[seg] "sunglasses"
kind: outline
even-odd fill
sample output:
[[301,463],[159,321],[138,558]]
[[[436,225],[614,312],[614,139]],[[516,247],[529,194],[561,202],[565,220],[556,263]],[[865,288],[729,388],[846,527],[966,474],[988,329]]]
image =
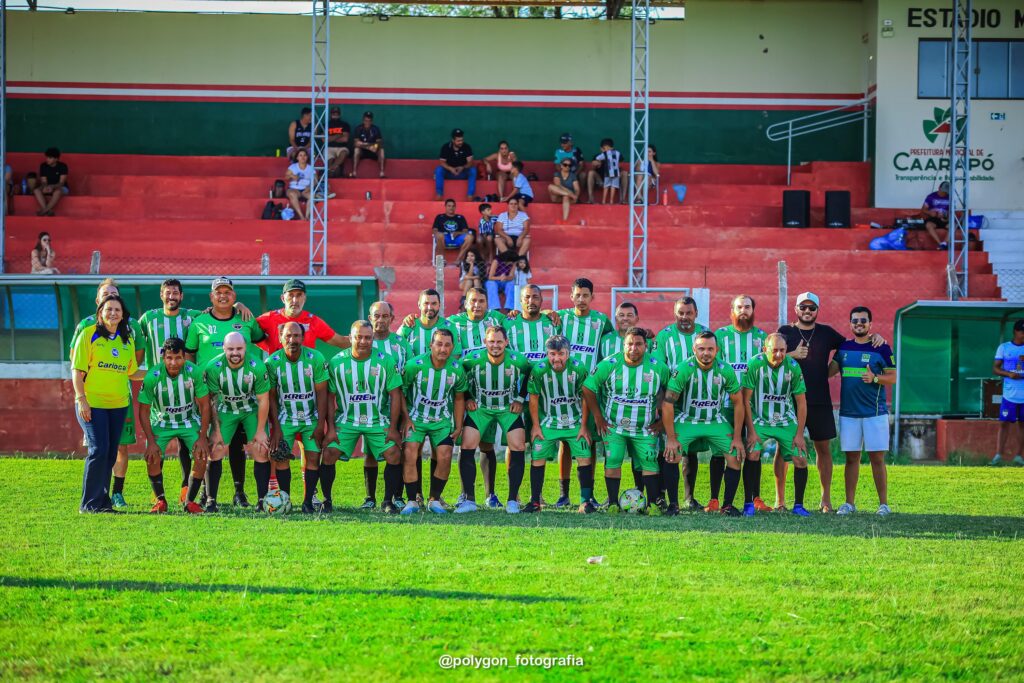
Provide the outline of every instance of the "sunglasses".
[[561,166],[566,167],[570,167],[571,165],[571,163],[565,162],[567,163],[562,163]]
[[870,319],[866,318],[851,318],[851,324],[866,324],[870,322]]
[[803,304],[798,306],[799,311],[818,311],[818,306],[811,304]]

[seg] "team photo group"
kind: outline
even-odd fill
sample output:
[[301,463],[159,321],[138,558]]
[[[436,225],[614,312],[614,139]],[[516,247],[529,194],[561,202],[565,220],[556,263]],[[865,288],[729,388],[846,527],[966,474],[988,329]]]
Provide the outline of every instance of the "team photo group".
[[[545,309],[541,287],[526,284],[519,292],[520,308],[504,314],[489,308],[485,290],[468,289],[460,313],[444,318],[441,295],[431,288],[420,292],[417,311],[400,319],[387,301],[378,301],[342,335],[306,308],[306,284],[295,278],[284,284],[281,308],[258,315],[238,301],[230,278],[213,279],[206,310],[184,309],[182,282],[170,278],[161,284],[159,305],[134,318],[112,279],[97,288],[95,314],[80,321],[70,349],[76,415],[87,447],[80,512],[117,514],[131,509],[124,495],[129,445],[142,443],[155,514],[177,508],[195,515],[218,512],[225,459],[234,488],[228,496],[234,509],[251,508],[245,487],[251,460],[258,512],[282,514],[292,510],[292,460],[300,462],[301,492],[296,493],[294,509],[310,515],[332,514],[338,465],[361,453],[365,497],[342,505],[389,514],[465,514],[488,508],[514,514],[554,509],[667,515],[695,511],[745,517],[772,512],[853,514],[862,452],[867,452],[878,497],[877,515],[889,515],[885,459],[890,443],[886,388],[896,383],[895,358],[886,341],[872,332],[872,311],[861,305],[848,312],[848,335],[817,321],[821,300],[812,291],[799,294],[793,303],[795,322],[768,333],[755,325],[756,300],[742,293],[732,298],[728,324],[713,331],[698,323],[697,301],[685,296],[669,304],[675,321],[656,333],[642,326],[638,306],[623,302],[609,316],[594,308],[594,283],[582,277],[571,283],[571,309]],[[832,441],[837,435],[846,458],[841,504],[832,506]],[[821,500],[805,504],[810,451],[821,480]],[[169,458],[180,463],[180,490],[167,496],[163,465]],[[697,501],[699,454],[708,454],[708,503]],[[762,498],[762,463],[773,468],[776,489],[772,507]],[[549,463],[558,476],[559,496],[550,504],[542,495]],[[828,381],[841,375],[838,432]],[[453,466],[458,468],[459,490],[452,505],[444,497]],[[503,449],[506,490],[498,491],[499,454]],[[339,349],[329,358],[315,348],[319,340]],[[792,463],[793,505],[787,505],[787,474]],[[603,460],[604,487],[595,485],[596,464]],[[571,481],[579,482],[578,499],[570,498]],[[132,379],[142,384],[133,398]],[[623,484],[624,463],[632,480]],[[478,504],[478,467],[483,491]]]

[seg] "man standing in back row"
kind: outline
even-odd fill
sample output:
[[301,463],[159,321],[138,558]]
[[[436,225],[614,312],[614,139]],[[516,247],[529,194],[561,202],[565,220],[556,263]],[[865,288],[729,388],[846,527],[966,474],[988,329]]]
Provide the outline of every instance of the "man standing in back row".
[[996,454],[990,464],[994,466],[1000,464],[1003,450],[1006,446],[1011,424],[1016,423],[1017,441],[1016,454],[1012,461],[1014,465],[1024,466],[1024,458],[1021,453],[1024,448],[1024,319],[1016,321],[1013,327],[1013,336],[1011,341],[1003,343],[998,347],[993,365],[993,373],[1003,378],[1002,402],[1000,408],[1000,423],[997,438]]

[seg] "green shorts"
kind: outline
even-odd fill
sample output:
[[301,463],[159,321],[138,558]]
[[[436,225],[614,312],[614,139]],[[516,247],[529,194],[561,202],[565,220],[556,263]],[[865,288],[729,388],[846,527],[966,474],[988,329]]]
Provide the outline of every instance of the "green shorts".
[[761,440],[753,449],[758,452],[762,450],[764,442],[769,439],[775,439],[778,444],[778,452],[786,462],[791,462],[794,456],[799,456],[806,457],[807,453],[798,451],[793,445],[793,440],[797,434],[796,424],[785,426],[755,426],[755,430]]
[[585,440],[577,438],[579,430],[570,428],[566,429],[547,428],[541,427],[544,439],[533,443],[532,460],[537,461],[542,460],[553,461],[557,460],[560,443],[565,443],[573,459],[587,458],[591,457],[590,447]]
[[153,424],[152,430],[159,448],[162,455],[166,456],[166,450],[169,442],[175,439],[180,439],[185,446],[191,452],[194,448],[194,446],[199,437],[199,432],[198,428],[162,428]]
[[373,457],[379,462],[384,461],[384,452],[397,445],[393,441],[387,438],[388,427],[336,425],[337,439],[326,446],[340,451],[341,455],[340,459],[344,462],[350,460],[356,444],[361,436],[363,440],[363,449],[365,453]]
[[283,441],[288,445],[291,450],[296,440],[301,441],[304,451],[308,453],[319,453],[320,449],[313,437],[315,426],[297,425],[299,426],[283,424],[281,427]]
[[243,427],[247,441],[252,441],[257,431],[258,423],[258,414],[254,411],[235,414],[224,414],[218,413],[221,438],[225,445],[230,444],[234,437],[237,431],[239,426]]
[[405,438],[405,442],[418,443],[423,443],[429,438],[431,447],[435,449],[440,446],[449,446],[453,445],[451,434],[454,428],[452,422],[442,420],[435,422],[422,422],[412,421],[413,429]]
[[135,412],[135,402],[130,398],[127,412],[125,422],[123,426],[119,445],[133,445],[136,441]]
[[466,416],[465,427],[474,427],[481,435],[481,442],[489,443],[484,437],[490,435],[492,444],[496,433],[496,426],[500,426],[506,436],[511,430],[524,428],[522,414],[514,414],[509,410],[496,410],[480,408],[471,412]]
[[633,464],[645,472],[659,472],[657,442],[657,436],[652,434],[646,435],[624,435],[609,431],[603,438],[605,449],[605,469],[620,469],[627,453],[631,459]]
[[713,456],[730,455],[735,455],[732,445],[733,429],[731,424],[723,423],[706,423],[676,422],[675,427],[677,438],[680,444],[682,453],[696,452],[710,450]]

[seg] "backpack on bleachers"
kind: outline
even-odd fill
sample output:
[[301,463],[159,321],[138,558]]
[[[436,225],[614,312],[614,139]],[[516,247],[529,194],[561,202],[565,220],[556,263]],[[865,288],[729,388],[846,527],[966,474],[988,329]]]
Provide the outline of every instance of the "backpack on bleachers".
[[261,217],[264,220],[278,220],[282,218],[282,213],[284,206],[283,204],[276,203],[272,201],[268,201],[265,205]]

